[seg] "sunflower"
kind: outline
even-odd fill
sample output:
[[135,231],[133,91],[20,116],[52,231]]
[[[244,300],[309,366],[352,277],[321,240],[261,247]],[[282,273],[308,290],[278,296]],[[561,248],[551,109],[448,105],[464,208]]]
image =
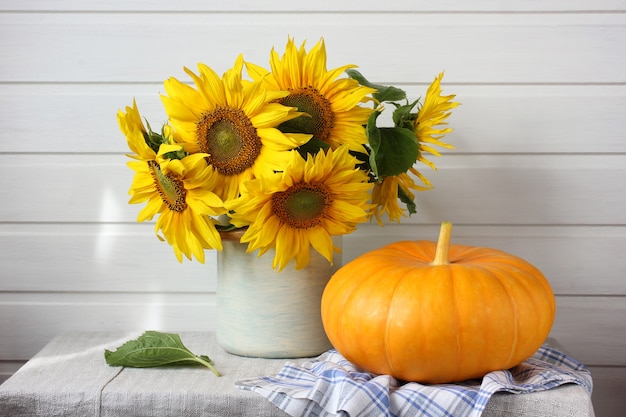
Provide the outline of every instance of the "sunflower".
[[371,109],[362,107],[358,104],[368,100],[367,96],[377,91],[376,90],[359,84],[356,80],[348,78],[337,78],[346,70],[356,65],[346,65],[328,71],[326,67],[326,51],[323,38],[307,53],[304,42],[298,50],[292,38],[288,42],[282,60],[273,48],[270,57],[271,72],[257,65],[246,62],[246,69],[252,79],[262,81],[268,89],[289,91],[288,95],[278,101],[284,105],[295,107],[307,114],[283,124],[280,130],[310,133],[316,139],[325,143],[334,149],[345,143],[353,150],[363,152],[363,145],[367,143],[366,133],[363,127],[367,122]]
[[372,202],[375,206],[372,212],[372,216],[376,217],[377,221],[381,227],[383,224],[382,217],[385,213],[391,221],[400,222],[401,217],[406,217],[405,210],[400,206],[399,195],[400,192],[407,196],[410,201],[414,200],[415,196],[411,190],[420,191],[424,191],[432,188],[430,182],[412,167],[410,170],[419,175],[425,186],[417,185],[411,176],[407,173],[403,173],[396,176],[388,176],[374,186],[372,193]]
[[226,204],[231,213],[231,222],[238,227],[249,226],[240,241],[247,244],[249,252],[259,249],[259,257],[271,248],[275,248],[274,269],[282,270],[293,258],[296,263],[296,270],[308,265],[311,246],[331,263],[334,249],[331,236],[341,235],[353,232],[358,223],[368,220],[370,206],[369,202],[371,185],[365,172],[355,167],[358,162],[349,152],[347,145],[334,150],[321,151],[315,155],[308,154],[305,161],[298,152],[292,152],[290,160],[283,172],[249,181],[242,188],[241,197]]
[[[428,89],[423,104],[417,113],[413,127],[413,131],[418,141],[419,151],[417,161],[423,163],[436,171],[436,167],[432,162],[425,158],[424,153],[429,153],[439,157],[440,154],[432,145],[448,148],[454,147],[440,140],[444,135],[451,132],[452,128],[441,128],[440,126],[446,124],[445,120],[450,114],[450,110],[458,106],[459,102],[453,102],[455,95],[442,96],[440,83],[444,73],[440,73],[431,84]],[[388,176],[377,182],[372,194],[372,201],[375,207],[372,211],[372,216],[376,217],[378,223],[382,225],[382,216],[386,214],[391,221],[399,222],[401,217],[407,216],[399,203],[400,194],[403,194],[407,202],[412,205],[415,197],[411,190],[420,191],[432,189],[430,181],[414,167],[410,167],[407,172],[393,176]],[[410,173],[421,181],[424,185],[417,185]]]
[[141,117],[135,100],[133,100],[133,107],[126,106],[125,111],[119,110],[117,114],[118,125],[126,138],[129,147],[134,154],[127,154],[127,156],[134,159],[149,160],[156,158],[156,152],[147,145],[146,140],[148,132],[141,119]]
[[432,145],[451,149],[455,148],[451,145],[443,142],[440,139],[445,135],[452,132],[453,128],[447,128],[439,127],[447,124],[446,120],[451,113],[450,110],[458,106],[459,102],[453,102],[455,95],[442,96],[440,83],[443,76],[443,71],[434,80],[428,88],[423,104],[420,109],[414,123],[414,132],[418,140],[420,149],[418,161],[425,164],[431,168],[436,169],[435,165],[430,161],[424,157],[424,153],[429,153],[435,156],[440,156],[440,154]]
[[[137,220],[141,222],[152,219],[155,215],[159,215],[155,225],[155,231],[160,240],[166,240],[173,248],[177,258],[181,263],[183,254],[189,259],[194,255],[200,262],[204,263],[204,249],[222,249],[220,237],[210,217],[225,213],[222,200],[211,190],[217,186],[218,178],[213,167],[205,163],[206,154],[198,153],[187,156],[181,159],[163,159],[164,154],[178,151],[181,146],[164,144],[160,146],[160,151],[156,159],[132,161],[127,164],[135,173],[129,193],[131,197],[129,203],[134,204],[148,201],[146,205],[140,212]],[[159,235],[159,230],[163,233],[164,238]]]
[[212,165],[219,180],[214,191],[224,200],[232,199],[239,194],[239,185],[246,180],[284,167],[288,157],[286,151],[299,147],[310,139],[312,135],[283,133],[275,127],[301,115],[295,109],[275,102],[289,93],[280,91],[265,91],[260,83],[242,83],[243,58],[239,56],[233,67],[220,78],[212,69],[203,64],[198,64],[199,76],[185,67],[185,72],[193,79],[196,89],[172,77],[165,81],[164,85],[167,95],[163,95],[162,99],[172,127],[180,138],[180,142],[187,153],[201,152],[209,155],[205,158]]

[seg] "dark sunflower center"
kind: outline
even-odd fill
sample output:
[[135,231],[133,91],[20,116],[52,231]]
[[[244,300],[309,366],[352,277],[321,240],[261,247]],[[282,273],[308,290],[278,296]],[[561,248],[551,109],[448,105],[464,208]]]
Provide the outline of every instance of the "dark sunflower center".
[[187,207],[186,198],[186,190],[182,181],[169,175],[163,173],[156,161],[148,161],[148,166],[158,192],[162,200],[168,207],[171,211],[180,212],[184,211]]
[[313,227],[319,225],[333,201],[328,189],[323,183],[298,183],[285,191],[273,194],[272,199],[272,208],[273,212],[279,219],[293,228],[302,229]]
[[262,144],[256,130],[250,120],[242,110],[231,108],[217,108],[213,112],[203,114],[197,125],[198,144],[202,152],[209,154],[208,160],[222,175],[235,175],[251,167],[260,153]]
[[311,134],[316,138],[325,142],[328,142],[334,123],[334,114],[328,100],[315,89],[311,87],[305,87],[292,90],[288,96],[280,100],[281,104],[291,107],[297,107],[299,111],[306,112],[310,116],[302,116],[291,120],[281,124],[281,130],[295,132]]

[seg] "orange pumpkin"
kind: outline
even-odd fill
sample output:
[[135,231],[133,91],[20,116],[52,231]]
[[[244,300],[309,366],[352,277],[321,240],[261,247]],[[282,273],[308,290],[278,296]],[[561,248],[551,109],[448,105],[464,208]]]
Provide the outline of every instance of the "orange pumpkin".
[[523,259],[495,249],[450,244],[451,223],[443,222],[438,242],[424,241],[407,241],[397,242],[364,254],[343,266],[333,276],[324,290],[321,305],[324,328],[331,343],[345,358],[366,371],[390,375],[402,380],[429,383],[454,382],[481,377],[491,371],[510,368],[529,358],[544,342],[551,329],[555,315],[555,299],[549,283],[539,270]]

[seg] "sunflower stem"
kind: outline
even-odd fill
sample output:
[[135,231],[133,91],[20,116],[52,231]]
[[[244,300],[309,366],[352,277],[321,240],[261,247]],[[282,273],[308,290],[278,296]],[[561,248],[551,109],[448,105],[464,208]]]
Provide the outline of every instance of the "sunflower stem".
[[449,251],[451,236],[452,223],[445,221],[441,224],[439,236],[436,249],[435,258],[430,264],[434,266],[445,265],[450,265],[449,258]]

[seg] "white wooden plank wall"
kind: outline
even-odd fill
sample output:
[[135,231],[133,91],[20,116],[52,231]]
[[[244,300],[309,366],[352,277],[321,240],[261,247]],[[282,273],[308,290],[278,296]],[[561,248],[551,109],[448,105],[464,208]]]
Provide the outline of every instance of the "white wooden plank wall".
[[0,255],[0,379],[5,379],[57,333],[73,330],[120,330],[124,329],[203,330],[215,328],[215,293],[214,256],[204,265],[187,262],[179,266],[169,247],[155,239],[152,225],[134,223],[139,207],[126,205],[132,172],[125,166],[127,148],[115,120],[115,112],[136,97],[141,112],[156,125],[164,118],[158,94],[163,91],[161,81],[170,76],[186,79],[181,67],[205,62],[221,73],[230,67],[238,54],[265,66],[272,45],[282,52],[288,34],[312,46],[322,35],[327,43],[329,68],[353,62],[375,82],[397,84],[418,97],[438,72],[445,69],[444,93],[456,93],[461,104],[450,120],[455,131],[446,138],[457,147],[435,161],[440,171],[426,173],[437,189],[419,195],[419,213],[400,225],[365,225],[344,240],[345,260],[383,244],[399,239],[435,239],[440,220],[452,220],[456,242],[496,247],[524,257],[544,271],[556,292],[558,312],[552,335],[594,372],[594,403],[598,417],[616,415],[626,407],[626,256],[626,57],[626,4],[620,0],[524,1],[336,1],[185,1],[5,0],[0,2]]

